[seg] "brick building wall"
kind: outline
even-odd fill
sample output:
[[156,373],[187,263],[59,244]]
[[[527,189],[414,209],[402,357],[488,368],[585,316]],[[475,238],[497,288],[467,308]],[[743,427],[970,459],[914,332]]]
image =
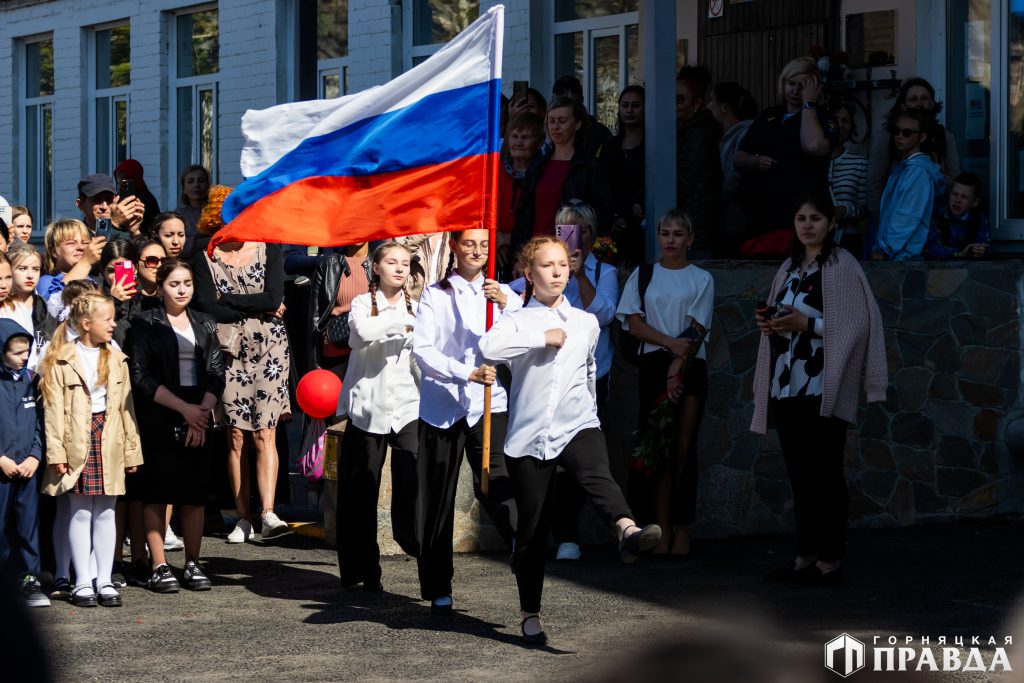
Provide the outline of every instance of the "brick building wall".
[[[55,81],[53,155],[54,216],[75,216],[76,184],[83,175],[90,173],[89,156],[93,133],[88,127],[88,45],[93,27],[112,22],[131,21],[130,155],[144,165],[147,181],[163,206],[173,207],[177,202],[171,125],[170,46],[175,11],[204,6],[185,0],[24,0],[0,5],[0,85],[0,131],[12,144],[0,146],[0,194],[14,203],[24,195],[20,175],[20,147],[23,143],[18,94],[24,71],[19,48],[23,39],[44,34],[53,35]],[[288,18],[298,0],[219,0],[219,11],[218,180],[231,186],[240,182],[239,159],[243,143],[240,122],[245,110],[265,108],[289,100],[297,74],[290,72],[289,52],[295,48],[294,25]],[[403,6],[401,0],[351,0],[349,12],[349,91],[356,92],[387,81],[403,71]],[[531,0],[507,0],[506,7],[505,81],[509,92],[512,80],[529,77],[531,60],[530,15]],[[482,12],[498,2],[485,0],[481,5]]]

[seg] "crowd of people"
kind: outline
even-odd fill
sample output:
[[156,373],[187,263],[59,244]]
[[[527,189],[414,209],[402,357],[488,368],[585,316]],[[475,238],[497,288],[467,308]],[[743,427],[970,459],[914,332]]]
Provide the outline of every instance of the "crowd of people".
[[[29,606],[64,598],[79,606],[119,606],[125,584],[163,593],[213,588],[200,563],[205,514],[220,485],[236,511],[228,543],[274,538],[290,529],[276,514],[283,426],[291,421],[296,379],[311,367],[330,370],[343,379],[336,420],[345,422],[338,463],[336,529],[341,584],[383,591],[376,512],[383,465],[390,450],[393,537],[418,563],[421,596],[440,615],[453,611],[453,528],[459,470],[464,456],[472,468],[476,497],[511,550],[526,644],[548,641],[539,615],[550,536],[558,559],[580,559],[579,518],[588,497],[628,563],[645,553],[670,560],[688,557],[698,494],[698,436],[708,392],[706,348],[714,313],[714,280],[693,260],[715,256],[749,256],[784,260],[755,317],[760,331],[751,430],[764,434],[770,417],[777,428],[793,491],[798,553],[771,577],[812,586],[841,582],[847,503],[842,451],[864,385],[868,401],[883,401],[888,383],[880,314],[857,259],[980,258],[987,254],[988,234],[978,177],[958,173],[955,145],[935,119],[934,90],[920,78],[905,82],[869,158],[848,150],[856,112],[847,102],[826,103],[814,61],[797,58],[779,74],[779,103],[760,112],[747,91],[735,83],[714,83],[707,68],[685,67],[677,80],[678,206],[655,222],[644,215],[644,89],[634,84],[623,91],[614,135],[587,114],[578,79],[559,78],[549,103],[533,88],[507,104],[499,177],[497,244],[484,229],[411,236],[394,241],[323,248],[243,242],[208,247],[230,188],[210,185],[209,172],[196,165],[182,171],[177,210],[162,213],[134,159],[119,165],[113,176],[90,174],[77,185],[81,219],[57,219],[46,225],[41,249],[31,245],[32,215],[21,206],[3,229],[0,254],[0,558],[16,567]],[[614,355],[638,368],[637,451],[651,475],[643,483],[616,476],[603,433]],[[661,257],[644,263],[644,230],[655,231]],[[488,489],[481,487],[486,430],[491,440]],[[167,552],[184,548],[181,572],[171,569]],[[500,267],[497,281],[485,276],[491,248]]]

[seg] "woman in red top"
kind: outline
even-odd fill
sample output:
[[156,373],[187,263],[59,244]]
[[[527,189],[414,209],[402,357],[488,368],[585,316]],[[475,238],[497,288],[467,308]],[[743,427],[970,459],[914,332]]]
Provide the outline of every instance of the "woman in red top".
[[559,209],[573,199],[578,199],[594,207],[598,215],[598,233],[606,234],[614,216],[613,201],[597,162],[583,151],[589,117],[580,103],[567,97],[555,97],[548,106],[546,121],[547,135],[551,142],[551,149],[547,156],[540,157],[530,168],[525,177],[522,194],[516,210],[516,220],[512,238],[512,245],[514,254],[534,236],[553,235],[555,229],[554,218]]
[[499,173],[498,190],[498,251],[496,256],[499,269],[504,272],[510,267],[512,262],[510,250],[511,235],[515,226],[515,212],[521,196],[524,180],[531,163],[535,161],[544,140],[544,122],[542,117],[527,111],[514,117],[508,126],[501,154],[503,172]]

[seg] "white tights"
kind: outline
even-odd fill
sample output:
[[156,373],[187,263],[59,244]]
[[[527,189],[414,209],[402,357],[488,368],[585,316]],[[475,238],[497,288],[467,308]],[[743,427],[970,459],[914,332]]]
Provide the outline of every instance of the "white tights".
[[111,579],[116,541],[116,527],[115,512],[116,496],[100,495],[86,495],[67,493],[69,513],[68,538],[72,563],[75,571],[77,585],[88,585],[93,578],[97,588],[111,583]]

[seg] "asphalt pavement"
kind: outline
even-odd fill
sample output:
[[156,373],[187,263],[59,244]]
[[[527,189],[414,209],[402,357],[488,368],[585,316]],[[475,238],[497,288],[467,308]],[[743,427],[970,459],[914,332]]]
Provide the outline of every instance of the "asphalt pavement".
[[[83,609],[63,603],[33,611],[59,681],[222,681],[463,680],[754,681],[840,680],[822,667],[823,644],[844,631],[870,643],[873,636],[999,636],[1010,635],[1022,591],[1023,523],[1006,519],[948,525],[850,532],[845,585],[829,589],[798,589],[764,582],[762,575],[788,558],[793,545],[788,537],[742,538],[695,542],[691,560],[670,563],[647,560],[623,566],[612,546],[587,547],[580,562],[549,562],[543,615],[551,643],[544,649],[522,647],[515,584],[503,554],[456,556],[455,615],[439,618],[419,599],[415,562],[404,556],[384,559],[383,595],[339,587],[334,553],[315,539],[295,533],[263,544],[227,545],[222,537],[207,537],[203,550],[205,566],[215,586],[211,592],[158,595],[136,587],[124,590],[124,607]],[[962,673],[936,674],[934,680],[1018,680],[1018,674]],[[854,681],[870,680],[871,672],[861,672]],[[180,570],[181,552],[169,556]]]

